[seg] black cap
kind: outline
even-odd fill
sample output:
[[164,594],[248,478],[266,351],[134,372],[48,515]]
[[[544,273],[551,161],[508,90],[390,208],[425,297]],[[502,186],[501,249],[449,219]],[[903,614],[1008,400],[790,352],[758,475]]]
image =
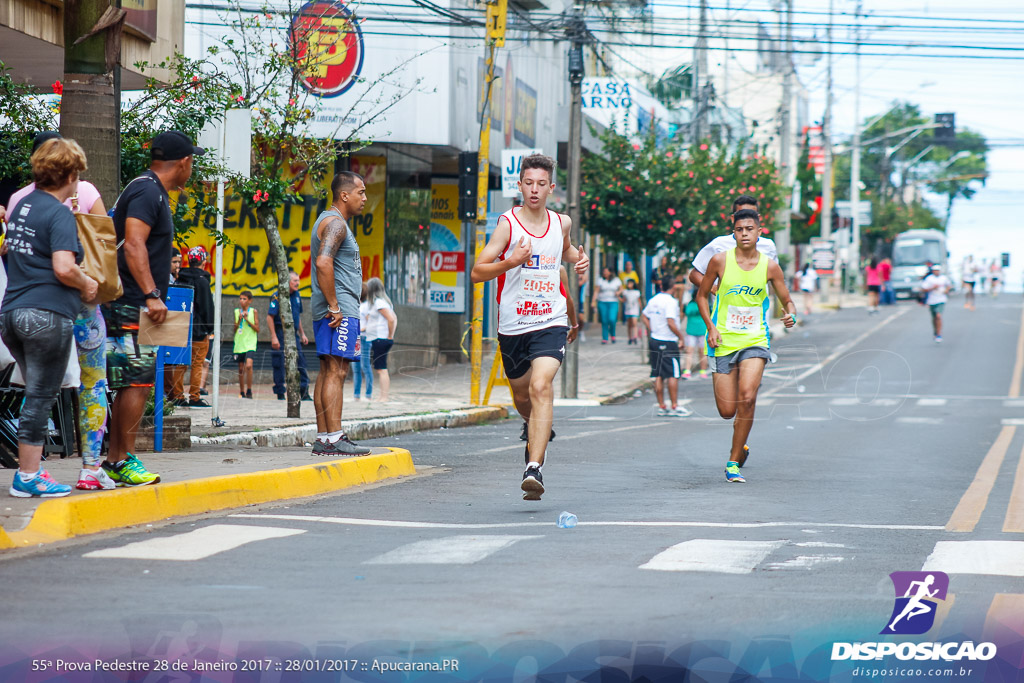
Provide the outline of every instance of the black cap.
[[34,153],[42,144],[51,139],[58,139],[62,137],[60,133],[55,131],[43,131],[34,136],[32,147],[32,153]]
[[191,138],[183,132],[176,130],[169,130],[159,134],[151,141],[151,160],[172,161],[179,160],[192,155],[201,155],[205,154],[205,149],[193,145]]

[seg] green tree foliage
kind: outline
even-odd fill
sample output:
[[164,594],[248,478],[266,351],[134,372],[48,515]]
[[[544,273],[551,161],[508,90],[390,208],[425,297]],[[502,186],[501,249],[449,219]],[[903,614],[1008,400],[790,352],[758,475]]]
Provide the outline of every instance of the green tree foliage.
[[937,159],[929,175],[931,179],[928,185],[930,190],[947,198],[946,214],[943,223],[944,227],[948,225],[955,199],[971,199],[980,186],[984,185],[988,175],[987,160],[988,145],[984,136],[968,129],[957,130],[955,143],[932,154]]
[[637,257],[643,249],[650,251],[666,248],[677,257],[690,258],[712,238],[727,233],[733,200],[742,193],[758,198],[766,229],[774,228],[774,211],[779,207],[782,190],[774,163],[762,155],[740,148],[734,151],[705,142],[686,147],[674,142],[659,144],[653,135],[633,140],[609,128],[601,133],[603,152],[583,158],[581,199],[584,229],[605,238],[611,246]]
[[32,87],[16,82],[12,77],[9,68],[0,60],[0,122],[2,126],[0,134],[0,177],[15,182],[20,186],[31,182],[31,168],[29,162],[32,141],[35,134],[44,130],[56,130],[59,109],[50,105],[36,93]]

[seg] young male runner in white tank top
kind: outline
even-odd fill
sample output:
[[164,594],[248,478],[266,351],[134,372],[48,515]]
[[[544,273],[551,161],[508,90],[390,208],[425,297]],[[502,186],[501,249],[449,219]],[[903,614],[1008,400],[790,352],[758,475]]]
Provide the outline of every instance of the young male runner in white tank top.
[[541,469],[550,435],[553,416],[553,380],[564,356],[568,330],[566,292],[559,279],[560,261],[574,264],[577,274],[586,274],[590,262],[581,247],[573,247],[569,239],[571,222],[568,216],[548,210],[545,203],[553,188],[554,159],[535,153],[524,158],[521,165],[519,187],[525,203],[502,214],[492,235],[473,267],[470,277],[475,284],[497,278],[498,334],[500,351],[516,408],[528,424],[527,465],[521,486],[526,500],[539,500],[544,491]]

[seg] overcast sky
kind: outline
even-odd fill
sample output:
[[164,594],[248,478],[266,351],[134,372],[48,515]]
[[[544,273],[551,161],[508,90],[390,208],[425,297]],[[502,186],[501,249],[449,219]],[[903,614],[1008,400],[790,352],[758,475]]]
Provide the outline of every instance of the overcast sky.
[[[957,126],[977,130],[998,146],[988,154],[990,178],[972,200],[957,200],[949,227],[949,243],[955,265],[966,255],[972,253],[978,258],[991,258],[1010,251],[1011,263],[1007,276],[1010,285],[1020,292],[1024,271],[1024,228],[1010,211],[1024,209],[1024,194],[1020,190],[1024,171],[1024,59],[923,58],[913,53],[948,51],[938,49],[879,47],[870,49],[892,53],[900,56],[861,57],[861,118],[885,112],[896,98],[918,103],[925,114],[955,111]],[[1024,4],[1017,0],[874,0],[864,0],[864,11],[875,15],[869,23],[920,24],[909,19],[885,18],[881,15],[930,16],[936,19],[931,25],[955,27],[958,23],[938,19],[960,19],[962,30],[909,32],[890,29],[866,32],[864,38],[893,43],[917,41],[928,43],[1012,45],[1022,49],[1013,56],[1024,58]],[[835,100],[834,131],[844,138],[853,132],[854,112],[855,57],[845,55],[834,60]],[[811,90],[812,116],[820,117],[824,107],[824,60],[813,68],[800,68],[801,79]],[[826,1],[795,0],[794,9],[819,10],[827,7]],[[855,13],[855,0],[834,0],[835,10]],[[940,214],[945,210],[944,198],[937,198],[933,205]],[[848,29],[836,30],[833,39],[848,39]],[[837,22],[850,23],[851,17],[842,17]]]

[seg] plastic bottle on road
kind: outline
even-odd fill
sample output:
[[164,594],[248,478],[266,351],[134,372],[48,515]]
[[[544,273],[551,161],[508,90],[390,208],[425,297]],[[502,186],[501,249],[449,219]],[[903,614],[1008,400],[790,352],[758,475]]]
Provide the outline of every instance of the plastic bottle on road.
[[564,511],[558,516],[557,526],[560,528],[573,528],[577,526],[578,520],[576,515],[566,511]]

